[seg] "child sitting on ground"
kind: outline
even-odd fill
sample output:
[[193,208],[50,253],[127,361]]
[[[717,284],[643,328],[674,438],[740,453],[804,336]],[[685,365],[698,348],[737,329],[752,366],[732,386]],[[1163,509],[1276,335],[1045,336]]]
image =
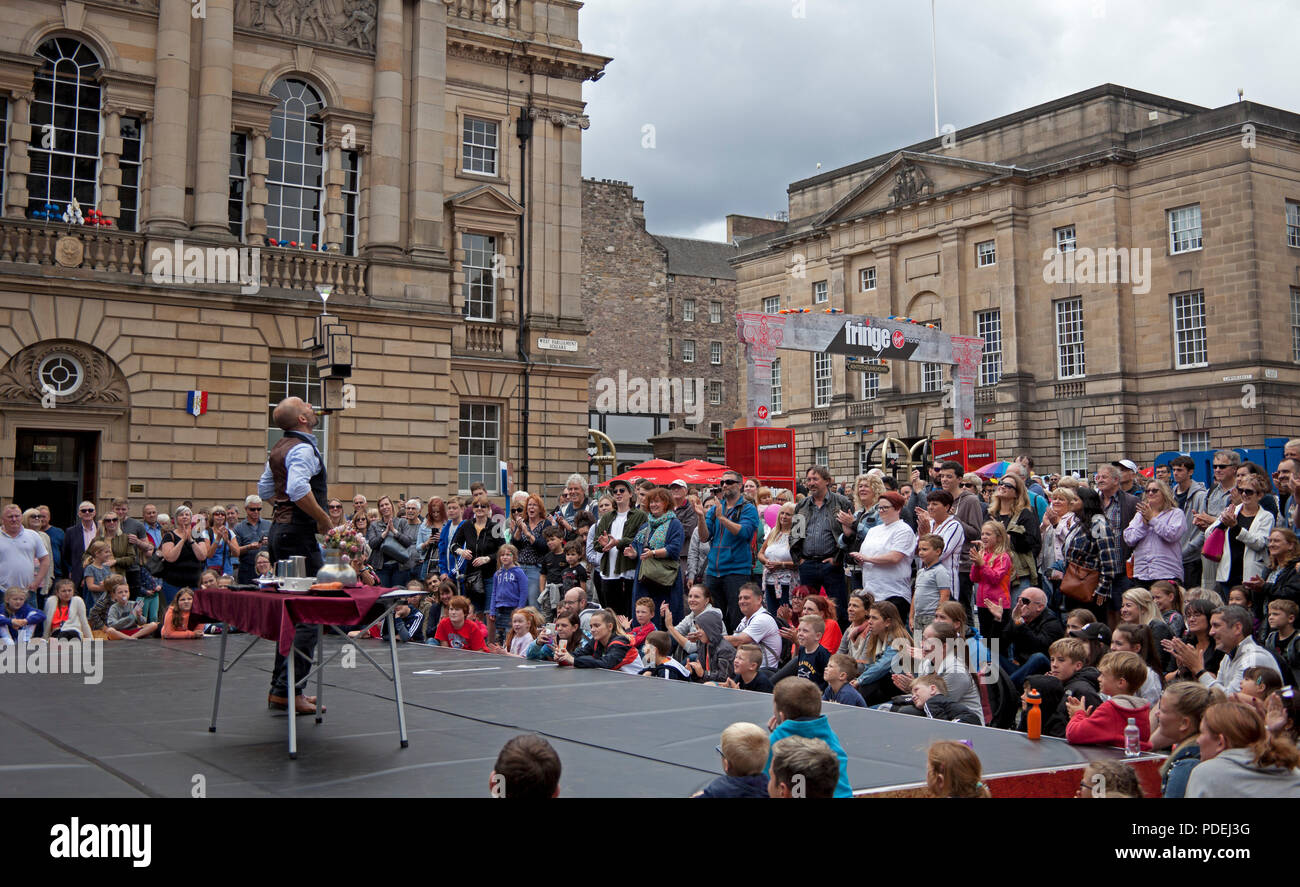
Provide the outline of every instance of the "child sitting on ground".
[[143,621],[140,604],[131,604],[129,586],[122,584],[115,588],[112,594],[113,603],[107,613],[106,620],[106,631],[109,638],[132,640],[149,636],[155,633],[159,627],[157,623]]
[[768,736],[762,728],[752,723],[739,722],[731,725],[722,731],[720,747],[724,775],[714,780],[690,797],[721,798],[768,798],[768,780],[763,774],[763,768],[770,751]]
[[194,591],[188,588],[181,588],[165,614],[161,631],[163,639],[185,639],[200,638],[204,636],[205,624],[191,624],[191,617],[194,598]]
[[485,651],[487,629],[483,624],[469,619],[472,606],[468,598],[458,595],[452,597],[445,609],[446,614],[437,625],[433,645],[445,645],[457,649],[464,649],[474,651]]
[[824,675],[825,668],[831,657],[831,653],[821,646],[821,639],[825,629],[824,619],[816,615],[807,615],[800,618],[796,632],[797,649],[794,656],[772,677],[775,685],[786,677],[796,676],[808,679],[814,682],[821,692],[827,685]]
[[656,629],[653,622],[654,602],[650,597],[640,597],[635,603],[635,624],[622,615],[617,618],[621,628],[632,636],[635,647],[639,649],[644,646],[646,638]]
[[1067,697],[1065,703],[1070,715],[1066,730],[1066,738],[1071,744],[1125,746],[1124,732],[1129,720],[1134,720],[1139,730],[1141,750],[1150,751],[1150,704],[1135,693],[1147,679],[1147,666],[1139,655],[1129,652],[1111,652],[1103,656],[1099,664],[1101,694],[1111,697],[1095,708],[1088,708],[1082,699]]
[[1052,711],[1043,711],[1043,734],[1065,739],[1070,713],[1066,705],[1066,699],[1072,696],[1083,701],[1087,707],[1097,707],[1103,702],[1099,690],[1100,671],[1089,664],[1090,652],[1088,644],[1079,638],[1065,637],[1055,641],[1049,646],[1050,675],[1059,681],[1063,689],[1061,703]]
[[727,679],[723,685],[729,688],[768,693],[773,693],[773,683],[769,674],[761,667],[764,659],[763,650],[759,645],[753,644],[741,645],[736,654],[733,665],[733,677]]
[[535,640],[526,653],[526,659],[554,661],[556,648],[562,648],[578,655],[589,655],[590,637],[582,630],[580,616],[575,614],[557,616],[554,625],[554,636],[543,634]]
[[667,632],[654,631],[649,634],[643,647],[643,656],[646,666],[640,673],[641,675],[673,680],[689,680],[689,672],[683,664],[671,656],[673,640]]
[[858,707],[867,707],[863,698],[852,684],[852,680],[858,676],[860,670],[857,661],[847,654],[837,653],[830,657],[824,671],[826,686],[822,695],[823,700]]
[[87,617],[94,638],[107,639],[109,635],[107,628],[107,614],[114,601],[114,593],[117,587],[127,587],[127,580],[122,576],[114,574],[105,578],[103,585],[104,591],[90,608]]
[[909,696],[898,697],[886,709],[899,713],[925,717],[937,720],[949,721],[977,725],[982,725],[979,717],[973,714],[968,707],[949,697],[947,683],[940,674],[925,674],[912,679]]
[[53,587],[53,593],[45,601],[45,621],[44,634],[46,638],[88,640],[92,638],[92,632],[88,620],[84,601],[75,594],[75,586],[71,579],[64,578],[56,581]]
[[26,588],[14,586],[6,589],[4,597],[4,607],[0,609],[0,645],[17,644],[25,644],[40,636],[40,629],[45,616],[44,612],[27,604],[28,592]]
[[541,635],[543,626],[541,615],[537,610],[531,607],[517,608],[511,615],[510,626],[504,646],[488,645],[489,652],[524,658],[536,639]]
[[[847,798],[853,796],[847,776],[848,757],[826,718],[821,712],[821,694],[816,683],[797,676],[780,680],[773,690],[773,715],[768,724],[771,745],[791,735],[823,740],[837,756],[840,766],[834,797]],[[771,769],[770,755],[765,773]]]

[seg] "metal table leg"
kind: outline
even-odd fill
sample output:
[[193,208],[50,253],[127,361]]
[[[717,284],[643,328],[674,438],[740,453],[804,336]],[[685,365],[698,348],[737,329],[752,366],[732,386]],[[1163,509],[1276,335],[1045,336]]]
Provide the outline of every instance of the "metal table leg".
[[408,747],[408,739],[407,735],[400,675],[397,659],[397,647],[395,627],[393,614],[395,607],[390,606],[386,615],[386,619],[389,639],[390,655],[398,718],[400,747],[404,748]]
[[288,700],[288,728],[289,756],[291,760],[295,760],[297,756],[296,705],[296,651],[291,645],[291,651],[287,658]]
[[317,710],[315,717],[315,724],[321,724],[323,720],[323,670],[324,666],[323,655],[323,636],[324,630],[323,625],[317,625],[316,634],[316,678],[317,700],[316,704]]
[[227,642],[228,623],[221,623],[222,628],[218,662],[218,671],[214,694],[212,716],[208,732],[215,732],[224,671],[225,658]]

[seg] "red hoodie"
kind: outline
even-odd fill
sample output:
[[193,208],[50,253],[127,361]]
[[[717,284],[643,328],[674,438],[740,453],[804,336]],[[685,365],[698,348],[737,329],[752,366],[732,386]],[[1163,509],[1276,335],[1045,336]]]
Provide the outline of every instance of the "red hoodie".
[[[1082,710],[1077,711],[1068,722],[1066,729],[1066,739],[1072,744],[1102,745],[1124,747],[1124,731],[1130,718],[1134,719],[1139,730],[1140,748],[1144,751],[1151,751],[1150,734],[1149,702],[1139,697],[1124,694],[1105,701],[1089,715]],[[1118,705],[1121,700],[1128,705]]]

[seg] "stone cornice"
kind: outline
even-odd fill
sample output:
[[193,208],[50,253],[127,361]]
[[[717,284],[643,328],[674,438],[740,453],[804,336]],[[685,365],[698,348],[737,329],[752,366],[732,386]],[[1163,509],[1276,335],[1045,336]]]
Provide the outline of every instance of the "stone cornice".
[[449,25],[447,35],[447,53],[449,57],[464,58],[500,67],[510,66],[527,73],[540,74],[562,79],[585,81],[601,72],[612,59],[571,49],[529,40],[516,40],[465,30]]

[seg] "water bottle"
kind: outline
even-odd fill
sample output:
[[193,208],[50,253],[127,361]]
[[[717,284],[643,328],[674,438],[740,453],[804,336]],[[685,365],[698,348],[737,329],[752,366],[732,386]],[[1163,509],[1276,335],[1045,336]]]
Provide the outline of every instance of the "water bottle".
[[1141,754],[1140,743],[1140,732],[1137,726],[1134,718],[1129,718],[1127,725],[1124,731],[1125,747],[1125,757],[1136,757]]
[[1041,739],[1041,695],[1037,690],[1031,688],[1025,696],[1024,700],[1028,706],[1026,719],[1027,737],[1032,740]]

